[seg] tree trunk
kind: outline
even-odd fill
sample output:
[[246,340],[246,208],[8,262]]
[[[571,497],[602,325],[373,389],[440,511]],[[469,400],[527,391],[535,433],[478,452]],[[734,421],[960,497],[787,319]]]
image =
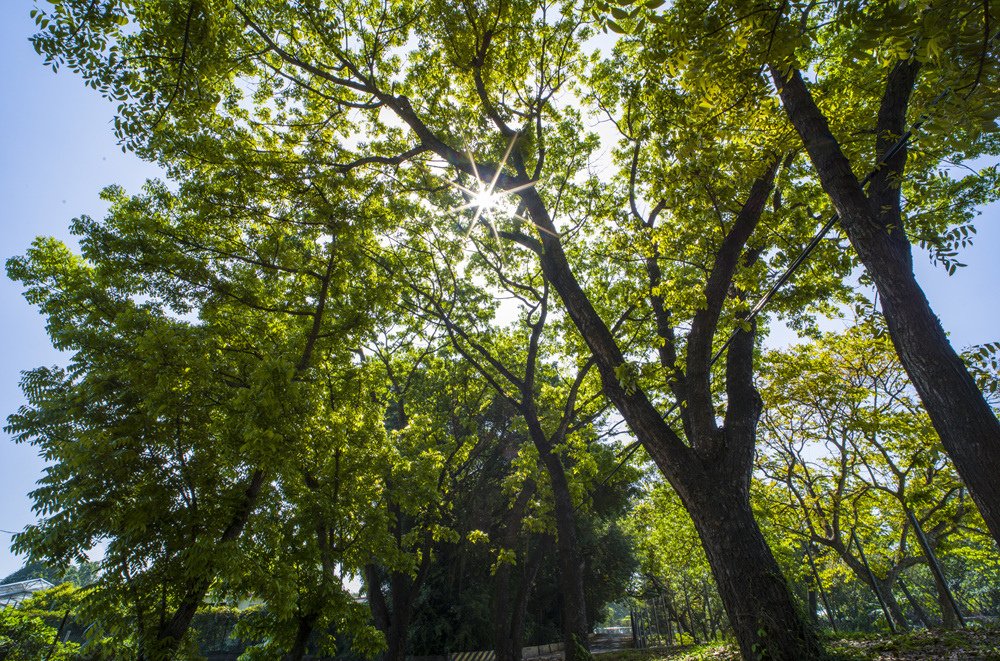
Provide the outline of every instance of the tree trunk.
[[907,600],[914,612],[917,618],[926,629],[930,629],[932,626],[930,619],[924,609],[908,589],[904,581],[900,577],[899,582],[900,586]]
[[809,611],[809,618],[814,627],[818,627],[819,623],[818,610],[818,595],[816,590],[808,587],[807,596],[807,600]]
[[[798,71],[784,78],[776,67],[771,69],[787,115],[802,139],[822,185],[838,211],[844,231],[876,286],[889,332],[900,359],[948,453],[976,503],[994,539],[1000,542],[1000,480],[995,480],[995,470],[1000,464],[1000,424],[960,357],[956,354],[913,273],[911,246],[906,235],[902,215],[898,213],[898,185],[894,199],[868,199]],[[894,113],[904,119],[907,100],[916,74],[896,68],[890,78],[879,119],[879,128],[899,136],[903,127],[884,125],[883,115]],[[901,176],[906,157],[905,148],[884,167],[886,178],[891,174]],[[909,88],[901,82],[895,90],[893,81],[909,75]]]
[[386,633],[387,643],[387,649],[383,656],[383,661],[405,661],[406,645],[411,608],[394,608],[392,614],[390,628]]
[[942,626],[947,629],[956,629],[960,627],[960,622],[946,591],[947,587],[942,585],[941,581],[935,572],[931,572],[934,578],[936,596],[942,616]]
[[[157,633],[156,648],[148,655],[150,659],[173,659],[181,642],[189,628],[194,616],[201,605],[215,577],[210,569],[189,583],[171,619],[162,624]],[[232,518],[219,539],[219,546],[224,548],[236,540],[242,533],[252,513],[265,481],[265,476],[262,470],[258,469],[251,475],[243,495]]]
[[898,601],[895,596],[892,588],[895,581],[894,579],[880,579],[876,577],[878,584],[878,588],[888,608],[889,612],[898,631],[903,632],[910,630],[909,624]]
[[301,661],[306,653],[309,639],[313,631],[318,617],[317,613],[313,612],[300,616],[298,623],[295,637],[291,648],[284,658],[284,661]]
[[511,633],[511,626],[513,606],[513,597],[511,587],[513,568],[509,563],[502,563],[494,574],[494,590],[492,600],[493,631],[494,651],[496,661],[516,661],[514,650],[514,642]]
[[798,615],[787,584],[762,535],[750,509],[748,489],[726,488],[717,483],[708,483],[693,491],[686,504],[700,535],[731,625],[745,659],[759,658],[795,660],[821,658],[822,653],[815,636]]
[[[366,577],[369,605],[375,625],[384,635],[387,647],[382,656],[383,661],[404,661],[408,636],[408,628],[416,595],[419,589],[419,582],[413,579],[409,575],[398,572],[390,572],[388,576],[391,599],[391,606],[382,589],[381,569],[374,565],[367,565],[366,570]],[[422,572],[418,572],[418,578]]]
[[501,650],[512,661],[521,661],[528,602],[535,579],[551,541],[549,536],[541,536],[535,548],[528,553],[519,578],[516,582],[516,589],[508,602],[508,610],[495,606],[494,615],[496,624],[495,633],[495,645],[498,661],[500,661]]
[[[572,272],[550,216],[537,192],[529,189],[520,194],[533,221],[541,228],[541,269],[558,294],[593,356],[606,394],[684,502],[704,546],[728,616],[744,657],[794,660],[820,658],[823,652],[816,636],[799,615],[787,585],[753,517],[748,500],[760,399],[753,387],[754,332],[739,332],[730,346],[726,365],[727,405],[725,429],[711,431],[709,436],[690,439],[691,446],[684,444],[643,390],[620,382],[616,371],[626,364],[621,349]],[[740,253],[736,249],[726,265],[733,272]],[[715,410],[698,412],[711,426]],[[727,278],[720,278],[723,292],[728,290]],[[714,332],[714,324],[706,323],[704,332]],[[708,341],[704,361],[712,350]]]
[[687,614],[689,626],[689,630],[692,636],[693,642],[696,644],[700,643],[699,636],[695,626],[695,622],[693,610],[690,599],[689,590],[684,589],[685,611]]
[[584,564],[577,541],[575,516],[567,479],[560,458],[547,446],[540,449],[543,461],[550,479],[555,505],[560,584],[562,601],[563,637],[566,661],[581,661],[590,658],[584,584]]

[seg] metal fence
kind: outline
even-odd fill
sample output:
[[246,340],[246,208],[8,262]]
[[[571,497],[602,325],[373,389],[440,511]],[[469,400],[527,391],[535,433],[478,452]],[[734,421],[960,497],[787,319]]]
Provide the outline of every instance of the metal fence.
[[646,602],[643,606],[632,609],[630,614],[633,644],[636,649],[674,645],[677,632],[662,598],[662,596]]

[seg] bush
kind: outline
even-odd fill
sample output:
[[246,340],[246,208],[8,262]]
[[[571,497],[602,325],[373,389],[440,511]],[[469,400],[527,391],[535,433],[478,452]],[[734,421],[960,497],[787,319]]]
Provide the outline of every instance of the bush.
[[56,628],[47,624],[41,616],[13,607],[0,608],[0,659],[12,661],[35,661],[46,658],[57,661],[75,658],[79,650],[79,644],[71,642],[65,643],[59,642],[51,649],[58,633]]

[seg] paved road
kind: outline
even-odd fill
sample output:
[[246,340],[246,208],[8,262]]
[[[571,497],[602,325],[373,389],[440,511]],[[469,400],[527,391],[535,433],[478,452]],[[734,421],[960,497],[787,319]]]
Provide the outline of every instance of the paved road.
[[631,635],[598,634],[591,637],[590,644],[592,653],[596,655],[617,651],[631,647],[633,642]]

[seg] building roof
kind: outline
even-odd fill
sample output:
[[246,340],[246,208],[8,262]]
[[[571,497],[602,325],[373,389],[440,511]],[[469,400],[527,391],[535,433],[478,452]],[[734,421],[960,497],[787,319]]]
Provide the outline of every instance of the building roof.
[[15,604],[26,598],[32,594],[39,591],[54,587],[50,582],[42,578],[35,578],[28,580],[5,584],[0,585],[0,605]]

